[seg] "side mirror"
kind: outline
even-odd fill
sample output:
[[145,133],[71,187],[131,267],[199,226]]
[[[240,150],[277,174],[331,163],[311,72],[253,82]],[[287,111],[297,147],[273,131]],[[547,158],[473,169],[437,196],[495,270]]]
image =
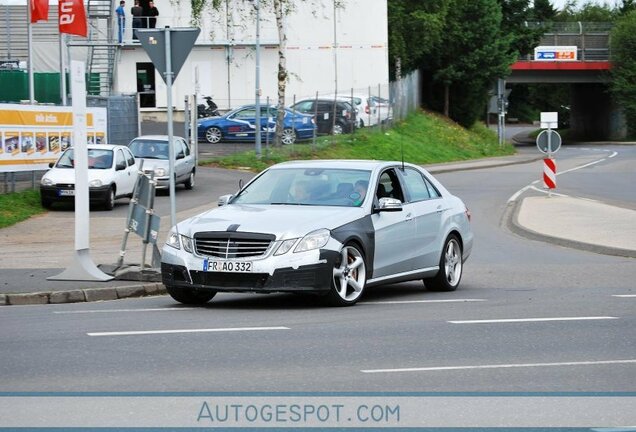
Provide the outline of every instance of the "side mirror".
[[176,160],[185,158],[185,154],[183,152],[179,152],[176,156]]
[[227,194],[229,195],[224,195],[219,197],[217,204],[220,207],[228,204],[230,200],[231,200],[233,196],[232,194]]
[[116,165],[116,171],[125,170],[126,168],[126,164],[125,162],[121,162]]
[[53,162],[51,162],[48,164],[49,168],[53,168],[53,167],[55,163]]
[[402,203],[399,199],[383,197],[379,199],[378,207],[375,207],[375,212],[391,212],[402,211],[403,209]]

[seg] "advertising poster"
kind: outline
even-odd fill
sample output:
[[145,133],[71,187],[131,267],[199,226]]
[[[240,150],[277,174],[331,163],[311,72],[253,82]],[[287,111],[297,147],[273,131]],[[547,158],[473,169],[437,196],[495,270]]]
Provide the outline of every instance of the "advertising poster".
[[[65,149],[73,145],[73,118],[72,107],[10,104],[0,104],[0,172],[9,172],[39,170],[47,170],[49,162],[54,162]],[[107,143],[107,112],[105,108],[88,108],[86,119],[89,141],[97,143]]]

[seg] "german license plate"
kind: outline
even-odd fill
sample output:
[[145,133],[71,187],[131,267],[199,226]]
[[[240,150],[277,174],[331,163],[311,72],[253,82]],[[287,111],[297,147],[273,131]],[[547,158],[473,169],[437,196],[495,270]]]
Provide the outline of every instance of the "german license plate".
[[74,196],[74,189],[69,189],[67,190],[58,190],[59,196]]
[[205,259],[203,265],[203,271],[208,272],[222,272],[245,273],[252,272],[253,267],[252,262],[240,261],[217,261]]

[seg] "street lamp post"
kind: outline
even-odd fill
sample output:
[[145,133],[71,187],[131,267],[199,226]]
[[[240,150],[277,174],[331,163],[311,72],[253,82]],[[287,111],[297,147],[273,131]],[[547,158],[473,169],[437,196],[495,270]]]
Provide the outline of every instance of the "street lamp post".
[[260,95],[260,0],[255,0],[256,16],[256,32],[255,55],[255,109],[256,113],[255,124],[255,149],[256,157],[260,160],[262,151],[261,146],[261,118]]

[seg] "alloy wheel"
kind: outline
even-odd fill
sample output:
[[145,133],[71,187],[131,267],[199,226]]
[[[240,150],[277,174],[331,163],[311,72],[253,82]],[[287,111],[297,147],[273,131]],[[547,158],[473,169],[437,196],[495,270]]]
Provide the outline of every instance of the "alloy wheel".
[[334,288],[340,298],[347,302],[354,302],[359,298],[363,291],[366,280],[366,268],[362,254],[355,246],[345,246],[341,252],[340,262],[335,266],[333,270]]

